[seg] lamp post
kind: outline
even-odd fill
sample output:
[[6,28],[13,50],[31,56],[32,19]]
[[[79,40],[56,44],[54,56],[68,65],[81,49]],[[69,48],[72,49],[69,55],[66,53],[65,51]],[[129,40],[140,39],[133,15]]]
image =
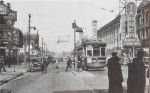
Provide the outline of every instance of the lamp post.
[[30,24],[31,20],[30,22],[31,16],[31,14],[29,14],[29,70],[30,68],[30,30],[33,28],[35,30],[37,29],[35,27],[31,27]]

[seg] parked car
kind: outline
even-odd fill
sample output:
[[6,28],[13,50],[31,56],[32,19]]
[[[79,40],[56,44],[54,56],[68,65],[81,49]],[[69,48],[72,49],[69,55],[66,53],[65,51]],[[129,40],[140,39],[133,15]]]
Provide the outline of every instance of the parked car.
[[32,72],[37,71],[41,71],[42,59],[41,57],[37,57],[39,58],[35,58],[31,59],[31,62],[29,71]]

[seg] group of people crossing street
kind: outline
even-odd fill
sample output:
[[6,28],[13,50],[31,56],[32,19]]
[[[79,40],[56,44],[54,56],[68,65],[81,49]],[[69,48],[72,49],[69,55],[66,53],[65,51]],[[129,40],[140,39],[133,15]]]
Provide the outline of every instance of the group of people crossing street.
[[81,69],[81,71],[85,70],[86,60],[86,58],[80,55],[76,55],[75,59],[74,60],[70,60],[72,59],[68,56],[67,62],[66,71],[67,72],[70,67],[71,69],[73,64],[73,66],[75,71],[80,71]]

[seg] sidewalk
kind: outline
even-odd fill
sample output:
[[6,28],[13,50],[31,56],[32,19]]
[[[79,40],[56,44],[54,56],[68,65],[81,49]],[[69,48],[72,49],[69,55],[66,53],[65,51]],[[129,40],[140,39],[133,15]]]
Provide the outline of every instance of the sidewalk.
[[[20,65],[15,65],[15,69],[14,70],[14,65],[13,65],[9,68],[6,66],[5,65],[6,72],[1,72],[0,75],[0,85],[4,84],[10,81],[11,80],[16,78],[22,75],[26,72],[27,72],[28,68],[23,65],[19,66]],[[3,70],[2,69],[2,71],[3,71]]]
[[[82,80],[95,91],[97,92],[95,93],[108,93],[108,84],[109,80],[108,82],[108,77],[103,75],[99,76],[95,76],[95,75],[86,71],[78,72],[72,71],[72,72],[74,75]],[[124,93],[126,93],[127,89],[127,85],[126,82],[124,82],[122,83],[123,87]],[[146,86],[145,93],[148,93],[149,79],[146,79]]]

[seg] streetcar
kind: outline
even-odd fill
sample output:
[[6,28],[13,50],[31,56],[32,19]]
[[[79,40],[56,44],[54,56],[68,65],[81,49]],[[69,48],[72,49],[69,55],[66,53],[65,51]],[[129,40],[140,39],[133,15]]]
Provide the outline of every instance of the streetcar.
[[105,52],[106,48],[106,43],[101,42],[103,41],[97,40],[87,40],[81,43],[81,44],[77,46],[77,55],[80,55],[85,57],[86,58],[86,62],[84,62],[85,70],[94,69],[104,69],[102,68],[106,67],[106,50]]

